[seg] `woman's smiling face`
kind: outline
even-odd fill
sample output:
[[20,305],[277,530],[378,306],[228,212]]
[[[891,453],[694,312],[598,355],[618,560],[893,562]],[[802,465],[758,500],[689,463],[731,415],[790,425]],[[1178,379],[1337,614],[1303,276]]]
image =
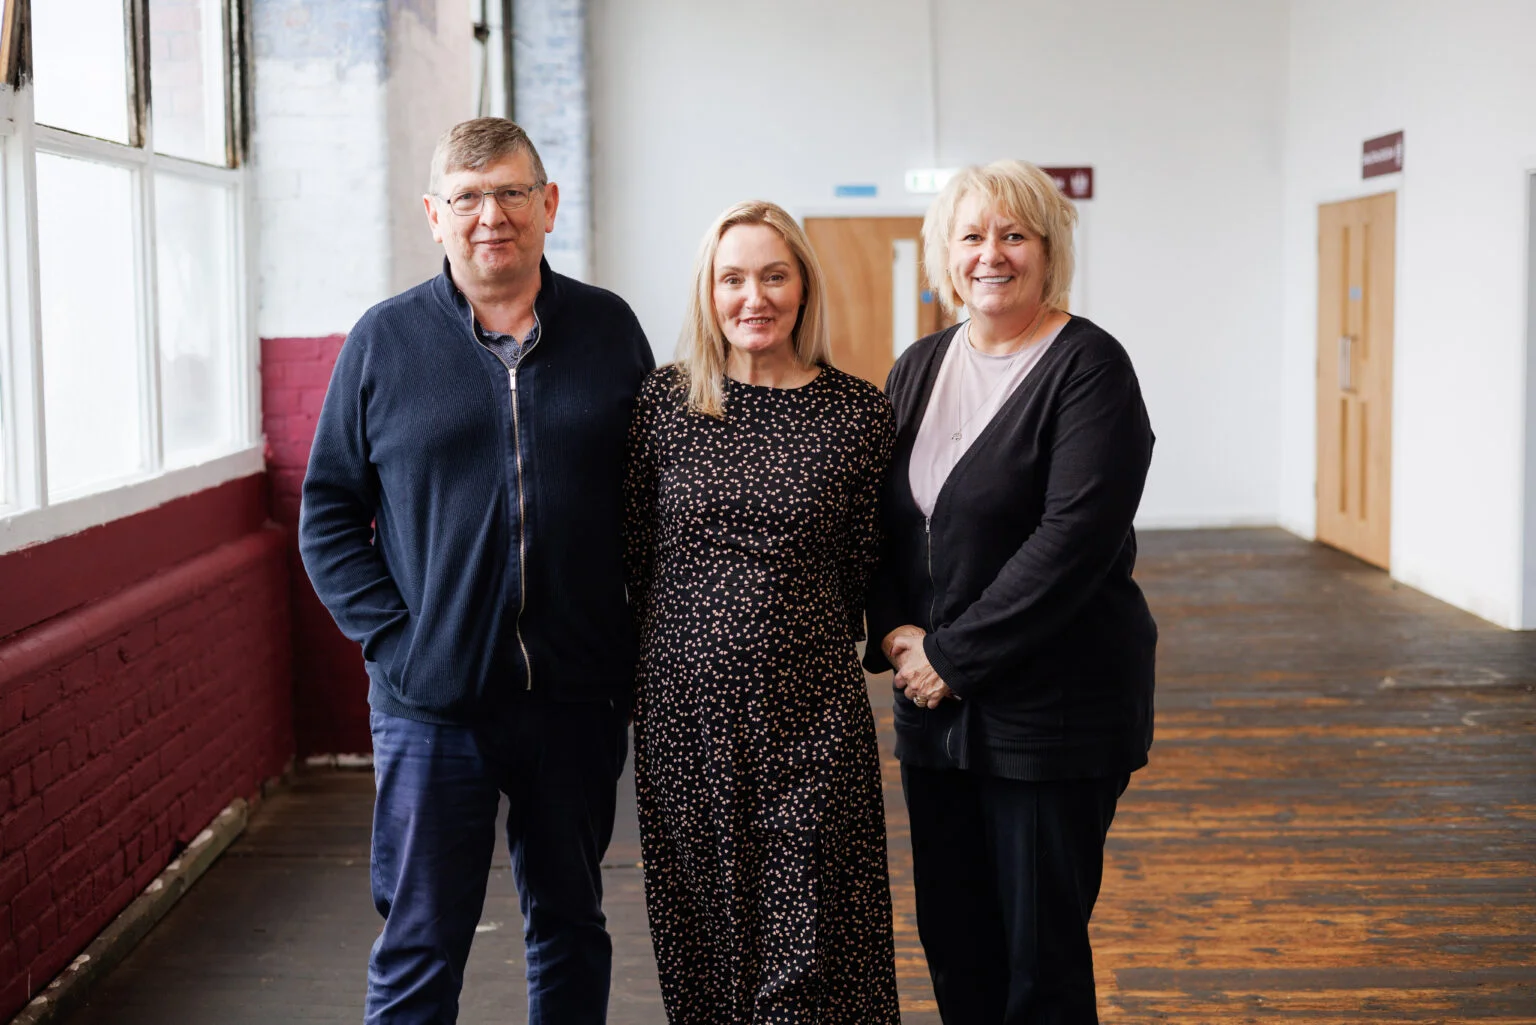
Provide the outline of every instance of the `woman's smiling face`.
[[714,258],[713,295],[716,317],[729,346],[753,354],[764,354],[783,346],[792,350],[794,330],[804,302],[804,285],[798,262],[784,239],[771,227],[764,224],[738,224],[728,229],[720,238]]
[[1047,262],[1043,239],[1028,228],[987,203],[985,197],[971,193],[958,204],[949,246],[949,270],[953,285],[959,297],[973,316],[998,317],[1033,309],[1042,300]]

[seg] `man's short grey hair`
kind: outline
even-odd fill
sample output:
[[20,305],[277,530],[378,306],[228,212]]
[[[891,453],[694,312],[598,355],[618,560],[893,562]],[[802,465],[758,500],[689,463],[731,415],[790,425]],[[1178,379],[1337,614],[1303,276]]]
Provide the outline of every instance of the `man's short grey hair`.
[[536,185],[546,183],[546,173],[539,154],[524,129],[509,119],[497,117],[484,117],[464,121],[452,127],[439,137],[432,157],[428,192],[437,195],[443,175],[462,170],[477,170],[502,158],[521,152],[528,153],[535,180],[524,184]]

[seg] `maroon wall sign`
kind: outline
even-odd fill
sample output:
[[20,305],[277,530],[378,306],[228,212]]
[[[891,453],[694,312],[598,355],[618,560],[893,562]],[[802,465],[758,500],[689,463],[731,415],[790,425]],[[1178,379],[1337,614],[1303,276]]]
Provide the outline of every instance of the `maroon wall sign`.
[[1362,178],[1367,179],[1378,176],[1402,171],[1404,166],[1404,131],[1398,131],[1384,136],[1368,140],[1363,143],[1361,160]]
[[1075,200],[1093,199],[1093,167],[1041,167],[1053,179],[1060,190],[1067,198]]

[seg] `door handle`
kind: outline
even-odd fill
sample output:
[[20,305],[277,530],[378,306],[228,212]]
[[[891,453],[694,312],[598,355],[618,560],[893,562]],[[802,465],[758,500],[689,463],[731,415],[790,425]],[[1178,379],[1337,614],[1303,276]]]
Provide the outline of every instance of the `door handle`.
[[1353,348],[1354,340],[1352,336],[1346,334],[1339,337],[1338,342],[1338,374],[1339,388],[1344,391],[1354,391],[1353,376]]

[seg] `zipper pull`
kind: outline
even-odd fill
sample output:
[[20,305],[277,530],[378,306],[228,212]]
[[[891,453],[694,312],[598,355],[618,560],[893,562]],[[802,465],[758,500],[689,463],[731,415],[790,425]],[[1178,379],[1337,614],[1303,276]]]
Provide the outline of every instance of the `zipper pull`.
[[515,368],[508,368],[510,389],[515,395],[517,388],[517,378]]

